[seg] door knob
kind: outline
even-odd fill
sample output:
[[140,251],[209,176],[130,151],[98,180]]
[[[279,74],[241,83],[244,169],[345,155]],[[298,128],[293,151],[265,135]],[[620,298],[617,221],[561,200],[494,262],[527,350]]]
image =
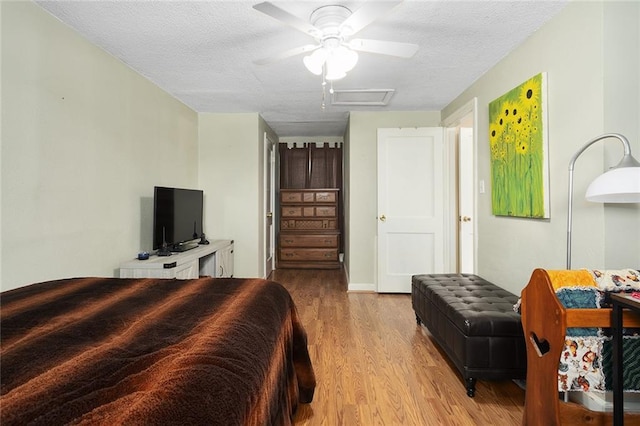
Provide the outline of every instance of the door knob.
[[270,213],[267,213],[266,217],[268,218],[272,218],[273,217],[273,213],[272,212],[268,212]]
[[461,221],[466,222],[470,222],[471,220],[471,218],[467,216],[462,216],[461,219]]
[[380,221],[384,222],[386,221],[386,217],[384,214],[379,217]]

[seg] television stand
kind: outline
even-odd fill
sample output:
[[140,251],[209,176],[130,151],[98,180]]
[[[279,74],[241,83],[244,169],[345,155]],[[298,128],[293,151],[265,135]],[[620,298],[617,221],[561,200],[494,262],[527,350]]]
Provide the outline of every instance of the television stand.
[[147,260],[131,260],[120,265],[120,278],[160,278],[193,279],[203,276],[218,277],[233,277],[233,260],[234,240],[211,240],[209,245],[200,245],[196,244],[194,248],[165,257],[152,254]]

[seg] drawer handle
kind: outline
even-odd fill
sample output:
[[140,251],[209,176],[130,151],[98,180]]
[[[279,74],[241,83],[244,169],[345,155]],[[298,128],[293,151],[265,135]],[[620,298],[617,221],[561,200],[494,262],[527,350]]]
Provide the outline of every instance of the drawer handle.
[[285,242],[289,243],[293,243],[295,241],[291,239],[285,239]]
[[332,257],[332,253],[325,253],[324,256],[325,258],[329,258]]
[[290,214],[294,214],[295,212],[295,210],[289,210],[288,213]]
[[285,253],[285,257],[293,257],[293,254],[291,253]]

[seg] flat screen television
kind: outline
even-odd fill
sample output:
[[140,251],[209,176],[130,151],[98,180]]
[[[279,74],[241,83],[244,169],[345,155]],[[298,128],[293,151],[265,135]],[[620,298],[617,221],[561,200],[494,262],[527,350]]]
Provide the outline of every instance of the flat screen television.
[[204,241],[203,222],[203,190],[163,187],[155,186],[154,192],[153,237],[153,249],[158,251],[158,255],[168,255],[173,251],[177,252],[187,250],[198,246],[198,242],[193,241],[201,237]]

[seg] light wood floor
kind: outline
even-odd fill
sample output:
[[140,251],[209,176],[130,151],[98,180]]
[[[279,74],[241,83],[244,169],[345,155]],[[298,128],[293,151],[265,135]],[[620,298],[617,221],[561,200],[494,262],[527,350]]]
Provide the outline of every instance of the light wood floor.
[[478,381],[475,398],[468,398],[461,376],[437,346],[424,326],[417,326],[409,295],[400,295],[347,292],[347,286],[342,270],[290,270],[275,270],[270,278],[283,284],[291,293],[308,334],[310,352],[316,375],[317,385],[313,402],[299,406],[295,421],[296,425],[520,425],[524,403],[524,391],[511,381],[496,382]]

